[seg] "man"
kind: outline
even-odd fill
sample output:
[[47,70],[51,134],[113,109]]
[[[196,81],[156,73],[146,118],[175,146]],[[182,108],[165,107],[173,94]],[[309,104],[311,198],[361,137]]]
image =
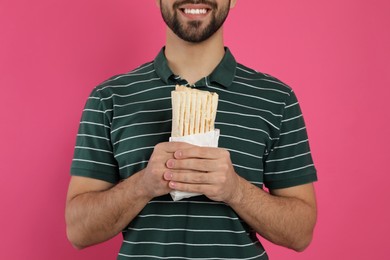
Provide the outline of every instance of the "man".
[[[300,251],[304,250],[310,243],[316,220],[316,203],[312,182],[316,180],[316,172],[312,162],[305,127],[296,97],[291,89],[273,77],[255,71],[237,63],[228,48],[224,47],[222,26],[230,10],[236,5],[236,0],[161,0],[156,2],[167,25],[166,44],[153,62],[148,63],[129,73],[111,78],[93,90],[84,110],[77,139],[67,200],[66,215],[68,238],[76,248],[82,248],[105,241],[122,232],[124,239],[117,259],[268,259],[266,252],[256,237],[256,233],[276,244]],[[171,106],[170,93],[177,84],[217,92],[220,98],[215,126],[221,131],[219,143],[220,148],[205,148],[177,142],[168,142],[171,129]],[[168,194],[173,190],[196,192],[204,195],[174,202]],[[269,193],[262,190],[263,184],[269,188]]]

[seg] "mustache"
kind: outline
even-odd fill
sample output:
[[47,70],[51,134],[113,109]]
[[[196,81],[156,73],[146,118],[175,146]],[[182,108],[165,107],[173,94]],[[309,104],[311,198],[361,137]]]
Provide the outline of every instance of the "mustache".
[[209,6],[213,9],[217,9],[218,6],[217,5],[214,1],[204,0],[181,0],[183,1],[178,1],[173,4],[173,8],[176,9],[185,4],[204,4]]

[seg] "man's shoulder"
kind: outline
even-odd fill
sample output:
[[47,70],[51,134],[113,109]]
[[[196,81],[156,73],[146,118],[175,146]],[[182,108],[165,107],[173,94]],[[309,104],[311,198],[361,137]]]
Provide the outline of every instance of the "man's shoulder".
[[243,84],[248,84],[262,88],[272,89],[288,93],[292,91],[291,87],[278,78],[274,77],[273,75],[262,72],[246,66],[238,62],[237,67],[235,80],[240,82]]
[[120,74],[117,74],[107,79],[96,86],[92,91],[92,95],[96,95],[104,98],[111,97],[114,95],[118,95],[123,94],[122,92],[126,91],[129,87],[138,83],[146,82],[157,79],[154,66],[153,67],[153,62],[148,62],[128,72]]
[[102,82],[102,83],[97,86],[97,88],[103,88],[109,86],[117,86],[129,84],[142,80],[146,80],[149,78],[153,77],[154,75],[155,70],[154,69],[153,62],[148,62],[128,72],[120,74],[115,75]]

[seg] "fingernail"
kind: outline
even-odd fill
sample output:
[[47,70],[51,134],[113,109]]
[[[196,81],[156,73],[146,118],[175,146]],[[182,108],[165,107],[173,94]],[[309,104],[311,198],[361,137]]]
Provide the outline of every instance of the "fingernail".
[[172,160],[168,160],[166,164],[168,168],[173,168],[174,166],[174,161]]
[[173,176],[171,172],[166,172],[164,175],[165,180],[171,180]]
[[170,187],[174,189],[175,187],[175,183],[174,182],[170,182],[169,185]]
[[175,158],[180,158],[182,155],[182,151],[176,151],[175,154]]

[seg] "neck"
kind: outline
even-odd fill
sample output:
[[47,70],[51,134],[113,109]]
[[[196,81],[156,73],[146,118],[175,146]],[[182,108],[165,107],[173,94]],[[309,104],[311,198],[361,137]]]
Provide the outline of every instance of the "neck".
[[224,48],[222,28],[211,37],[205,41],[200,43],[191,43],[184,41],[176,36],[170,29],[167,29],[167,39],[165,49],[165,55],[168,61],[168,64],[173,73],[188,81],[188,83],[193,84],[197,82],[198,80],[211,74],[215,67],[219,64],[223,57],[225,52]]

